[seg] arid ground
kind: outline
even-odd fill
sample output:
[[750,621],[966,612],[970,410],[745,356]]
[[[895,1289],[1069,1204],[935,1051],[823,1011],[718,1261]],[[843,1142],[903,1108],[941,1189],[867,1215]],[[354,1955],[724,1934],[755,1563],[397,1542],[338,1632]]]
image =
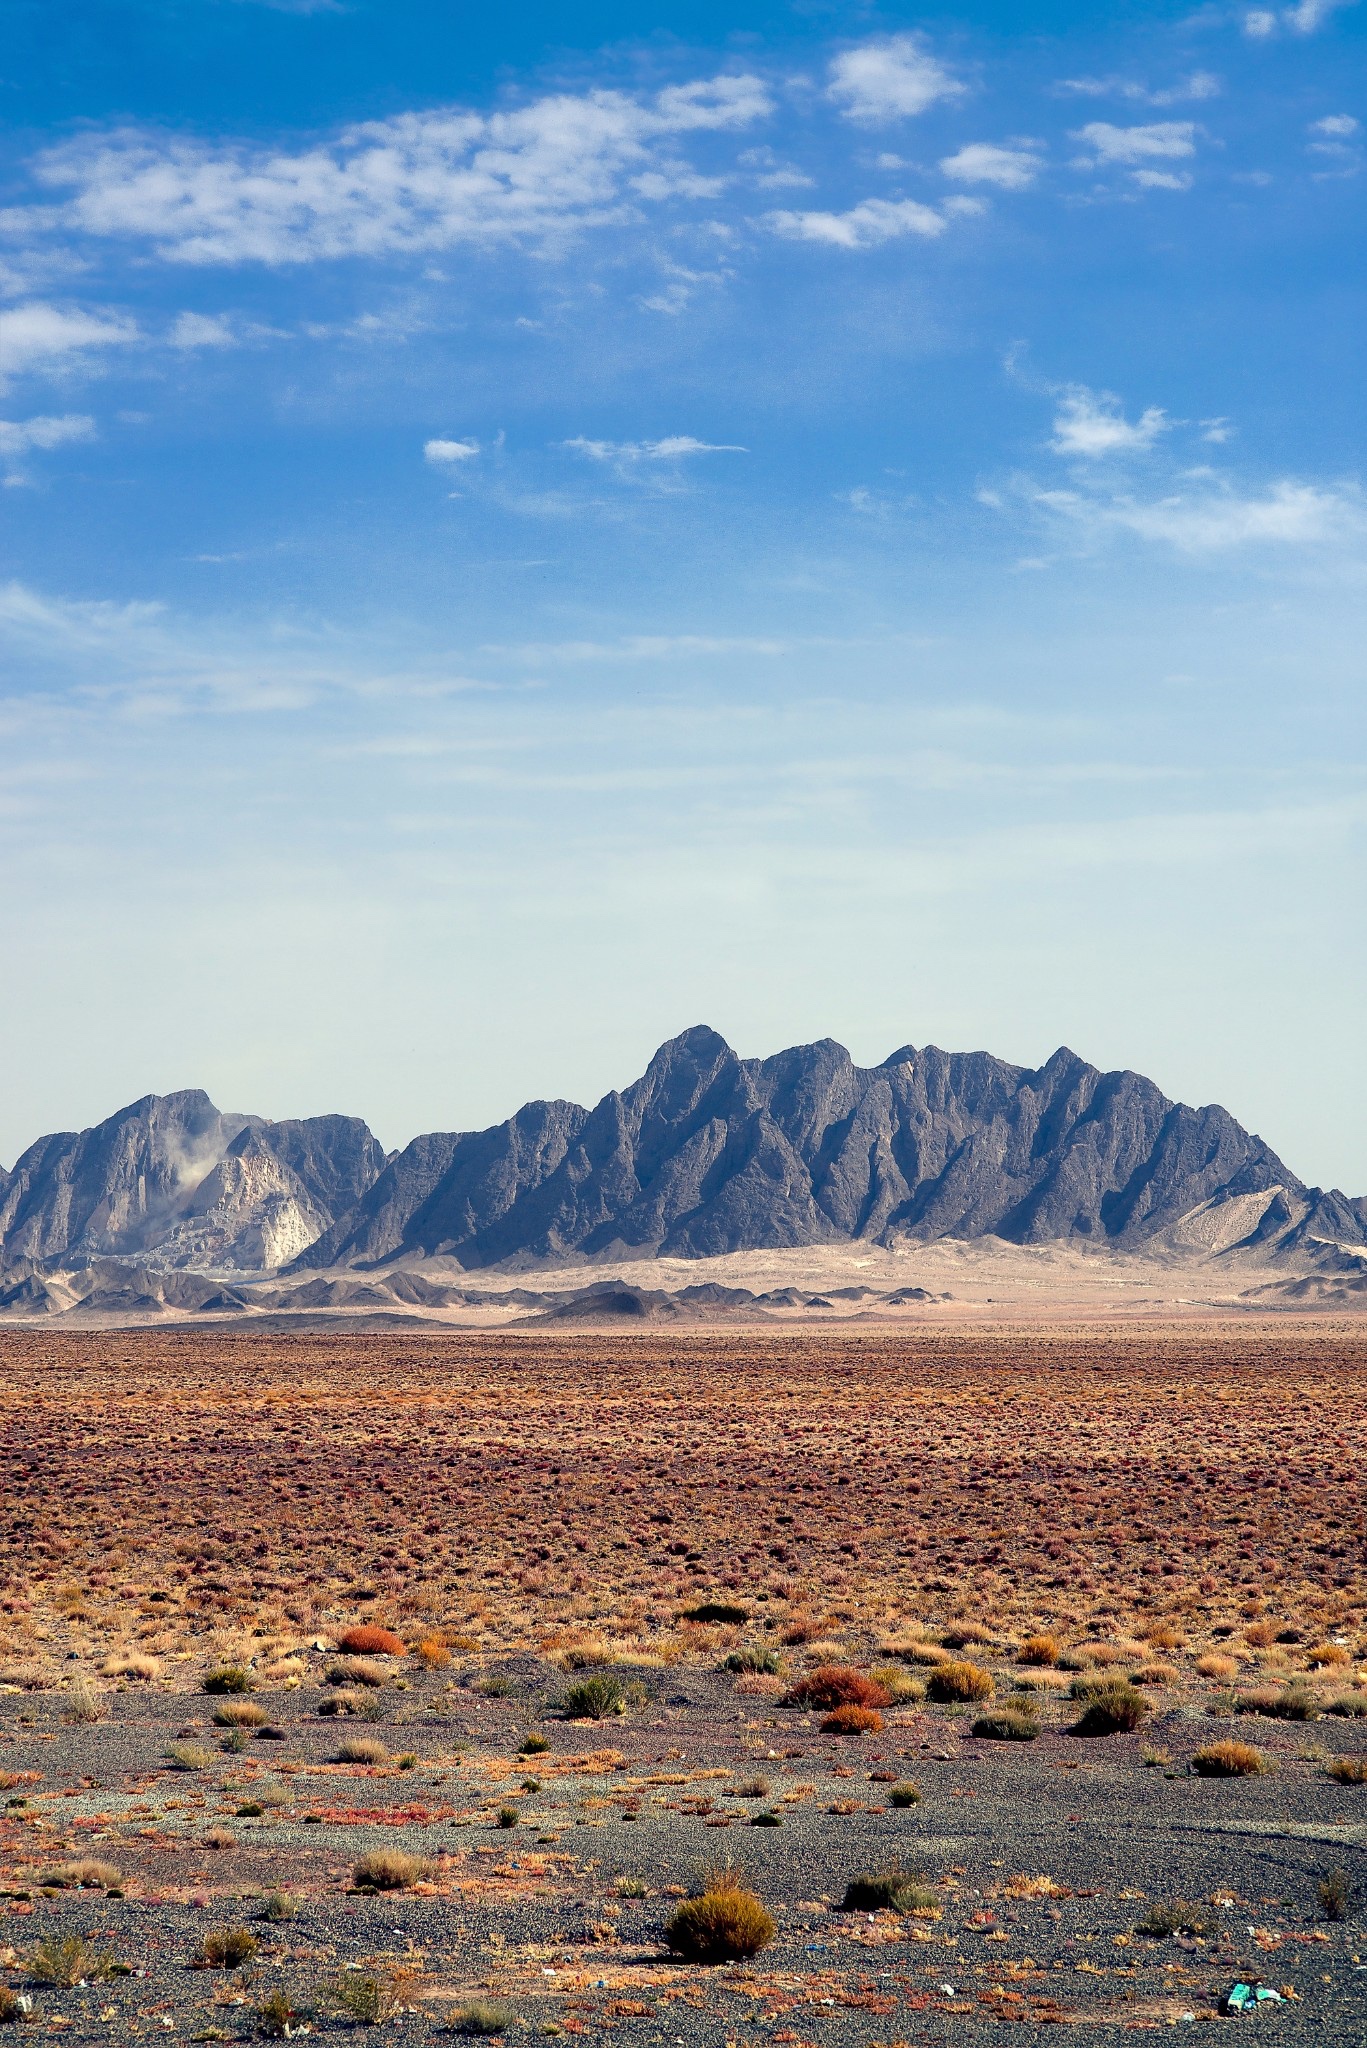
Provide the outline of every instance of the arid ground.
[[[1229,2024],[1295,2043],[1367,2041],[1367,1328],[1344,1320],[678,1331],[301,1334],[223,1330],[10,1331],[0,1338],[3,1552],[0,1622],[0,2012],[76,2039],[231,2040],[366,2026],[411,2041],[437,2029],[674,2044],[1016,2041],[1023,2026],[1070,2025],[1080,2040],[1215,2018],[1236,1981],[1279,1994]],[[756,1894],[775,1931],[753,1958],[714,1966],[678,1957],[664,1942],[672,1914],[708,1887]]]

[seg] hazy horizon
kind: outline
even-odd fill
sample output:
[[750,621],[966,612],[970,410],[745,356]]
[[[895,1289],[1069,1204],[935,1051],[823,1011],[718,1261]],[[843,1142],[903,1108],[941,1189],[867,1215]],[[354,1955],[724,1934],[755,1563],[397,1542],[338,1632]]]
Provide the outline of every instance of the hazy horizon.
[[11,92],[0,237],[0,813],[9,971],[0,1161],[150,1093],[199,1085],[223,1108],[279,1118],[346,1110],[395,1147],[422,1130],[483,1128],[543,1095],[589,1102],[636,1077],[660,1042],[705,1019],[748,1058],[830,1036],[871,1066],[908,1041],[1038,1066],[1062,1043],[1100,1068],[1135,1068],[1179,1101],[1221,1104],[1308,1182],[1367,1193],[1367,1109],[1360,1077],[1364,976],[1362,188],[1365,7],[1351,2],[1127,8],[959,6],[585,4],[567,42],[561,9],[459,22],[427,0],[75,0],[17,9],[0,70]]

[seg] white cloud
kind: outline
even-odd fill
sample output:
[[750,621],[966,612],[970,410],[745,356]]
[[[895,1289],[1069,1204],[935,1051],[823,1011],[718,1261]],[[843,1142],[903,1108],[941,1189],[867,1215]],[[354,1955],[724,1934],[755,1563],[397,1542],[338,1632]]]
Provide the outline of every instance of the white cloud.
[[772,231],[788,239],[810,241],[847,249],[860,249],[876,246],[909,234],[933,239],[943,233],[948,224],[946,213],[952,208],[956,213],[978,203],[952,200],[943,212],[911,200],[891,201],[870,198],[843,213],[775,211],[766,217]]
[[426,460],[430,463],[441,465],[459,464],[478,456],[481,445],[473,439],[461,440],[442,438],[431,438],[424,443],[423,453]]
[[[754,76],[726,74],[664,90],[648,100],[613,91],[551,95],[518,110],[485,115],[451,108],[404,114],[346,129],[338,138],[295,152],[197,143],[130,130],[79,140],[44,153],[35,166],[41,184],[70,195],[56,213],[67,227],[92,236],[146,239],[167,259],[200,265],[254,261],[278,264],[537,239],[623,218],[636,201],[678,192],[687,171],[674,153],[681,134],[746,129],[770,111],[769,94]],[[8,225],[23,229],[25,216],[11,211]]]
[[1357,495],[1286,479],[1246,494],[1204,469],[1185,479],[1182,488],[1156,499],[1142,500],[1128,495],[1108,497],[1080,490],[1028,490],[1029,500],[1038,510],[1077,529],[1090,544],[1098,544],[1119,531],[1167,547],[1192,558],[1211,557],[1245,549],[1335,550],[1361,538],[1367,528],[1363,507]]
[[840,54],[830,65],[829,95],[840,103],[847,118],[874,123],[917,116],[939,100],[961,96],[966,89],[929,51],[923,39],[914,35],[900,35],[865,43]]
[[1166,122],[1124,127],[1105,122],[1093,122],[1074,132],[1074,139],[1088,145],[1098,163],[1132,165],[1155,159],[1187,159],[1195,153],[1194,124],[1187,122]]
[[204,348],[230,348],[236,346],[236,340],[226,316],[208,316],[192,312],[181,312],[168,336],[171,346],[185,350]]
[[940,169],[947,177],[962,182],[992,184],[1008,190],[1023,190],[1032,183],[1041,165],[1041,158],[1030,150],[980,143],[963,146],[955,153],[940,160]]
[[1195,100],[1205,100],[1218,96],[1222,89],[1220,78],[1209,71],[1195,71],[1169,88],[1153,90],[1141,81],[1114,74],[1103,76],[1087,76],[1058,80],[1054,91],[1089,97],[1119,97],[1153,106],[1167,106]]
[[1191,188],[1193,180],[1189,173],[1164,172],[1151,169],[1137,169],[1132,174],[1134,182],[1145,189],[1184,191]]
[[1310,125],[1313,132],[1329,137],[1343,139],[1358,134],[1361,125],[1354,117],[1344,114],[1323,117]]
[[60,416],[37,416],[24,421],[0,421],[0,458],[14,459],[34,449],[47,450],[66,443],[92,439],[95,434],[95,422],[90,416],[69,414]]
[[1060,454],[1091,459],[1118,454],[1143,452],[1151,448],[1169,424],[1162,408],[1150,407],[1134,423],[1126,419],[1118,398],[1109,393],[1096,393],[1083,386],[1072,387],[1062,399],[1054,423],[1054,436],[1051,446]]
[[1341,494],[1285,480],[1258,495],[1242,497],[1232,491],[1213,490],[1172,496],[1151,504],[1117,504],[1109,510],[1110,521],[1145,538],[1165,542],[1187,554],[1207,554],[1252,545],[1310,546],[1340,539],[1362,525],[1361,510]]
[[1258,8],[1247,13],[1244,18],[1244,31],[1256,40],[1273,36],[1281,26],[1305,35],[1317,33],[1341,7],[1355,4],[1355,0],[1299,0],[1299,4],[1278,9]]
[[632,442],[616,442],[579,436],[564,441],[561,445],[596,461],[632,464],[640,462],[669,461],[706,453],[723,452],[750,452],[740,444],[710,444],[688,435],[673,435],[652,441]]
[[65,365],[88,350],[132,344],[140,338],[136,323],[122,314],[65,310],[44,302],[33,301],[0,311],[0,389],[6,380],[20,374]]

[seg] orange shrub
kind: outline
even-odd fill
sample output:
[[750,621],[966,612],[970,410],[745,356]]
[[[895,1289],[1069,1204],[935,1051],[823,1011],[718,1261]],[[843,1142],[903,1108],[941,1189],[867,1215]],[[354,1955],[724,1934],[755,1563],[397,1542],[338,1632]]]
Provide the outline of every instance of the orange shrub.
[[846,1703],[837,1707],[824,1717],[820,1725],[823,1732],[843,1735],[877,1732],[884,1727],[883,1717],[877,1710],[856,1704]]
[[927,1684],[928,1697],[940,1703],[957,1703],[990,1698],[994,1691],[994,1681],[990,1673],[981,1667],[966,1661],[942,1664],[932,1671]]
[[871,1708],[886,1706],[891,1697],[881,1683],[853,1667],[834,1665],[822,1665],[793,1684],[784,1697],[783,1704],[798,1707],[833,1709],[849,1705]]
[[1050,1667],[1057,1665],[1061,1646],[1052,1634],[1038,1634],[1032,1636],[1022,1643],[1016,1661],[1025,1666]]
[[337,1638],[339,1650],[353,1654],[403,1655],[406,1647],[402,1639],[393,1631],[377,1624],[365,1623],[348,1628]]

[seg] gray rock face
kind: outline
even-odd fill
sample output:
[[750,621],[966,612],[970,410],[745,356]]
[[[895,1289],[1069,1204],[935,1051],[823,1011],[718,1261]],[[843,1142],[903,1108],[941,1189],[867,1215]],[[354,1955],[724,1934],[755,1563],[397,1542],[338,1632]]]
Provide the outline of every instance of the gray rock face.
[[361,1202],[302,1255],[299,1266],[370,1265],[401,1255],[445,1253],[472,1269],[517,1256],[656,1254],[685,1257],[847,1240],[997,1236],[1023,1243],[1078,1237],[1129,1248],[1159,1237],[1200,1205],[1276,1189],[1282,1231],[1321,1227],[1352,1243],[1367,1239],[1365,1206],[1307,1189],[1270,1149],[1216,1106],[1197,1110],[1173,1103],[1139,1074],[1101,1073],[1064,1048],[1036,1071],[975,1054],[903,1047],[879,1067],[860,1070],[832,1040],[789,1050],[766,1060],[742,1060],[712,1031],[698,1026],[661,1048],[640,1080],[588,1110],[565,1102],[533,1102],[504,1124],[476,1134],[421,1139],[395,1158]]
[[0,1240],[5,1262],[136,1255],[160,1265],[240,1267],[248,1271],[289,1262],[362,1197],[384,1165],[383,1151],[361,1120],[336,1116],[271,1124],[260,1118],[220,1113],[201,1090],[143,1098],[90,1130],[42,1138],[24,1154],[0,1185]]
[[876,1068],[861,1069],[831,1040],[743,1061],[714,1031],[698,1026],[662,1047],[639,1080],[588,1109],[565,1101],[534,1102],[485,1132],[426,1134],[387,1160],[364,1123],[341,1115],[277,1123],[220,1113],[201,1091],[145,1098],[91,1130],[40,1139],[0,1181],[0,1265],[125,1257],[154,1268],[230,1272],[367,1267],[402,1256],[446,1254],[470,1270],[521,1257],[688,1256],[839,1242],[997,1236],[1023,1244],[1077,1238],[1124,1248],[1169,1242],[1174,1250],[1247,1248],[1312,1263],[1367,1242],[1367,1202],[1308,1188],[1222,1108],[1175,1105],[1142,1075],[1100,1072],[1064,1048],[1035,1071],[989,1057],[905,1046]]

